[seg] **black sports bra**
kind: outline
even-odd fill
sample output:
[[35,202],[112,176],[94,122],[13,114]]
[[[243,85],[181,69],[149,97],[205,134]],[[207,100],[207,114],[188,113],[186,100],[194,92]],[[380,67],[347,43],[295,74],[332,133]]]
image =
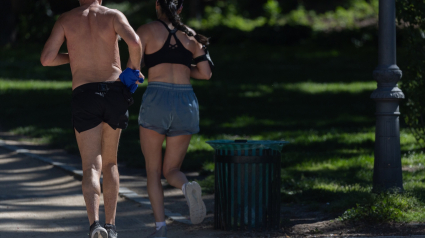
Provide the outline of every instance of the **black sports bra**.
[[[158,51],[152,54],[144,54],[144,61],[145,65],[148,69],[162,63],[181,64],[185,65],[190,68],[192,63],[193,57],[193,53],[184,47],[176,35],[177,29],[170,30],[167,25],[167,24],[162,21],[158,19],[158,21],[162,23],[166,28],[169,31],[169,35],[163,47]],[[171,38],[173,35],[177,44],[171,45]]]

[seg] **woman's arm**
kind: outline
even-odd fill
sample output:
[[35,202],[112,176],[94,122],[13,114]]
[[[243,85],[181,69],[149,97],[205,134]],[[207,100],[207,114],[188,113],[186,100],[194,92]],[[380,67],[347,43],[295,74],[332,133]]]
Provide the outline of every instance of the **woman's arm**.
[[[212,73],[211,68],[208,62],[209,61],[203,61],[198,63],[195,65],[193,65],[192,64],[190,77],[192,78],[204,80],[208,80],[212,77]],[[205,51],[200,43],[197,43],[196,50],[194,56],[194,58],[196,58],[200,56],[205,55],[206,52]]]

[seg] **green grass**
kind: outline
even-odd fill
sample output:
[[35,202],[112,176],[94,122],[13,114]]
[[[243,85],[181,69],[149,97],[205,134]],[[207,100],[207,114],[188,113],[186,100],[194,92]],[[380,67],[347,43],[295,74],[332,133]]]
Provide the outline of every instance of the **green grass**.
[[[193,137],[182,169],[200,171],[205,175],[210,175],[214,169],[212,149],[204,142],[215,139],[289,140],[290,144],[284,147],[282,159],[282,202],[307,204],[311,210],[318,210],[341,216],[350,208],[377,206],[377,200],[371,192],[374,156],[375,106],[370,96],[377,84],[372,78],[372,72],[376,65],[376,49],[363,47],[360,51],[356,47],[320,49],[307,45],[295,47],[285,47],[242,44],[238,46],[210,46],[216,66],[212,81],[193,81],[194,89],[200,102],[201,132]],[[0,65],[7,65],[0,73],[0,127],[18,134],[32,136],[38,142],[64,148],[73,153],[78,153],[71,122],[71,110],[70,106],[71,88],[69,67],[42,68],[37,61],[39,49],[35,46],[28,47],[3,49],[0,59]],[[425,157],[412,135],[401,120],[401,141],[404,187],[407,193],[397,196],[388,196],[388,210],[395,208],[400,209],[400,215],[395,220],[425,222],[425,184]],[[119,160],[129,166],[144,167],[144,162],[139,143],[137,119],[140,103],[146,84],[134,94],[136,104],[130,108],[130,127],[123,132],[119,150]],[[207,192],[213,192],[213,176],[201,182]],[[123,58],[127,59],[123,48]]]
[[17,80],[9,79],[0,79],[0,93],[4,94],[8,92],[7,91],[11,90],[12,91],[16,90],[23,91],[46,90],[71,90],[72,84],[71,82],[46,81],[42,80],[27,80],[23,81],[18,79]]

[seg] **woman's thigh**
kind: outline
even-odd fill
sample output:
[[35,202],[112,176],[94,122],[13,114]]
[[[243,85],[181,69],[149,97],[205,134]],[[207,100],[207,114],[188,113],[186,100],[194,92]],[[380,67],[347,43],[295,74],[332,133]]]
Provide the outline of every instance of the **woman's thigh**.
[[155,170],[160,172],[162,167],[162,145],[166,135],[159,134],[158,132],[139,126],[140,136],[140,140],[142,152],[145,158],[147,172]]
[[180,169],[181,166],[186,154],[192,135],[183,135],[181,136],[167,137],[166,142],[166,147],[164,159],[164,166],[163,170],[165,174],[168,171],[176,169]]

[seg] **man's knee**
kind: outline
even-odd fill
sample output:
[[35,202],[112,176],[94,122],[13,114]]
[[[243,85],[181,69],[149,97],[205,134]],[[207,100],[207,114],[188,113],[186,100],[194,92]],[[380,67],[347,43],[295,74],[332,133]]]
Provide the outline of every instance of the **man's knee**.
[[106,173],[117,173],[118,171],[118,167],[117,163],[106,163],[108,164],[103,164],[102,168],[102,172],[105,174]]
[[83,178],[86,177],[99,176],[100,178],[101,170],[100,166],[97,166],[94,164],[90,166],[89,167],[84,169],[83,172]]
[[82,187],[84,193],[84,191],[86,192],[93,191],[96,193],[100,194],[100,180],[101,171],[93,168],[91,168],[83,170],[83,174]]

